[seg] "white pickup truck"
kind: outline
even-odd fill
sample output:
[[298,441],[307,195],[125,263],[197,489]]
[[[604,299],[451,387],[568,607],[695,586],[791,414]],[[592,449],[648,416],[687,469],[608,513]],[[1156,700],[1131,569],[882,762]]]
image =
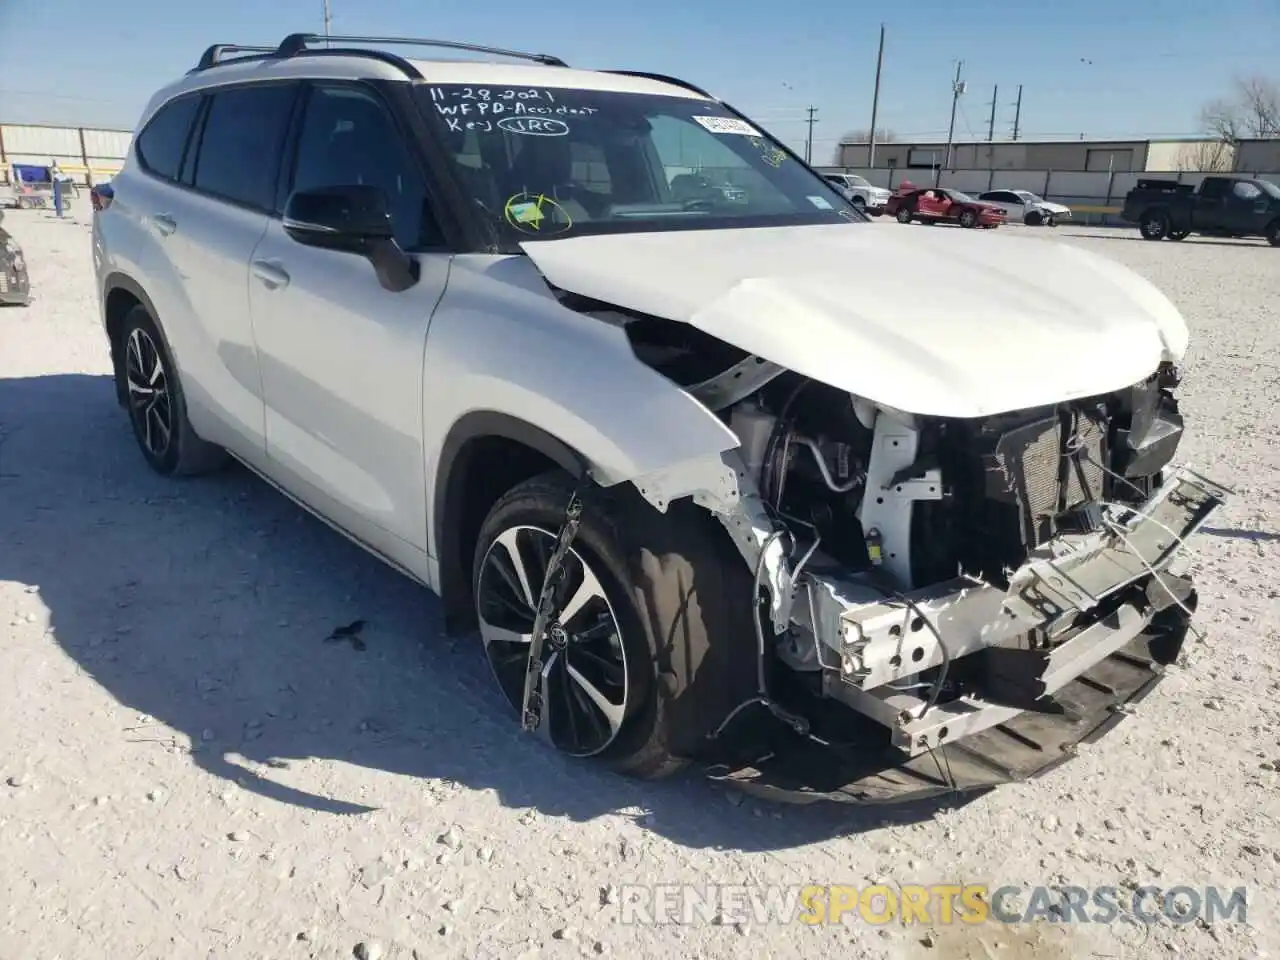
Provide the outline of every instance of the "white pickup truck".
[[838,188],[851,203],[874,215],[881,215],[891,195],[890,190],[874,186],[862,176],[854,174],[825,174],[825,179]]

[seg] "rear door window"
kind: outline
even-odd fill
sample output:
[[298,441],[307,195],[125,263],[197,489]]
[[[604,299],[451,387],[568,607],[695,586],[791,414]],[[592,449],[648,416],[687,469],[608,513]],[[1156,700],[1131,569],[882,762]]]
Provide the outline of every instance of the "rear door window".
[[161,108],[137,137],[135,151],[142,169],[155,176],[176,181],[190,132],[201,99],[196,95],[188,95],[172,100]]
[[298,84],[264,83],[214,92],[208,107],[194,173],[194,186],[199,191],[255,209],[274,213],[274,201],[282,146]]

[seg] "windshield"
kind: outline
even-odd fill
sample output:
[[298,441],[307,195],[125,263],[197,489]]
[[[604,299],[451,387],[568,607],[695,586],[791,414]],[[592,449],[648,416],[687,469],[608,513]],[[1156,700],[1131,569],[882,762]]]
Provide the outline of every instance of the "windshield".
[[1263,180],[1254,181],[1262,190],[1273,198],[1280,199],[1280,187],[1272,182]]
[[1040,203],[1045,202],[1037,195],[1027,191],[1020,191],[1016,194],[1021,197],[1025,201],[1031,203]]
[[949,189],[947,192],[951,199],[956,202],[967,203],[976,202],[971,196],[959,191]]
[[714,103],[693,98],[558,88],[510,88],[442,84],[417,87],[423,112],[446,145],[457,177],[497,234],[501,248],[515,252],[522,241],[604,233],[852,223],[867,222],[834,186],[798,163],[762,132]]

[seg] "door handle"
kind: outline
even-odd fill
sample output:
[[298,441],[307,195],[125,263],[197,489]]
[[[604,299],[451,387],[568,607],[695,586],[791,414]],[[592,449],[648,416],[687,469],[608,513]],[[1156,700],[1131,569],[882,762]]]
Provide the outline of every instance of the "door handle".
[[168,236],[175,232],[177,228],[177,223],[171,215],[167,214],[156,214],[152,216],[152,221],[159,233],[163,236]]
[[285,287],[289,284],[290,280],[289,274],[274,262],[265,260],[256,259],[251,262],[252,273],[270,289],[277,289]]

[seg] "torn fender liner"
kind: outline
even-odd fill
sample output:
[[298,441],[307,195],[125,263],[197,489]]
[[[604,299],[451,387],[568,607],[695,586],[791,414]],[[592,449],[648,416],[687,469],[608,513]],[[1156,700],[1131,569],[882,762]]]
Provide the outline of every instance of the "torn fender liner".
[[[794,803],[832,802],[874,804],[920,801],[954,793],[971,793],[1039,776],[1073,756],[1078,745],[1099,739],[1123,718],[1125,705],[1139,702],[1163,678],[1163,665],[1175,659],[1187,632],[1189,618],[1176,607],[1161,616],[1166,619],[1041,702],[1040,709],[1023,712],[1007,722],[912,758],[890,747],[873,724],[851,728],[847,710],[831,717],[831,722],[815,721],[814,732],[827,746],[791,733],[778,724],[769,726],[766,737],[740,735],[706,770],[708,776],[769,800]],[[866,746],[849,739],[850,733],[866,729]],[[750,740],[753,758],[748,759],[746,740]]]

